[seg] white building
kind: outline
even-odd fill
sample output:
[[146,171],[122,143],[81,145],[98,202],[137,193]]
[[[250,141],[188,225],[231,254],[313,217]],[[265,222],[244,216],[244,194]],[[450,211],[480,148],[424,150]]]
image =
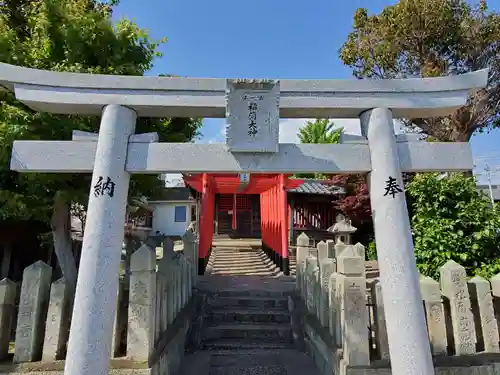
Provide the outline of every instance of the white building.
[[166,187],[163,192],[161,198],[154,200],[148,202],[153,207],[152,234],[159,232],[164,235],[171,236],[182,236],[185,232],[192,221],[196,221],[197,215],[197,203],[195,198],[191,193],[190,189],[186,187]]

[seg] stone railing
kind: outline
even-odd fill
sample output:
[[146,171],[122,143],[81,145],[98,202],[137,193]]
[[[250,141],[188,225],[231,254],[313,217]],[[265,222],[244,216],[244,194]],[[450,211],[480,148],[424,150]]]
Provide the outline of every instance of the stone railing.
[[[297,290],[300,297],[295,302],[299,313],[294,314],[296,320],[302,315],[300,324],[306,348],[324,374],[358,375],[390,375],[389,351],[380,282],[378,278],[367,279],[365,268],[365,249],[361,244],[347,245],[331,241],[318,243],[316,248],[308,247],[309,239],[302,233],[297,240]],[[422,296],[426,314],[430,344],[438,374],[500,374],[500,359],[498,323],[500,319],[500,274],[489,280],[479,277],[467,278],[464,267],[450,260],[440,268],[440,282],[424,276],[420,281]]]
[[[194,303],[193,292],[197,277],[197,244],[193,232],[187,232],[183,238],[183,251],[174,251],[172,241],[166,237],[163,242],[163,257],[157,261],[156,250],[151,242],[144,244],[131,255],[129,285],[125,288],[125,280],[121,278],[118,293],[118,306],[113,329],[111,369],[116,361],[125,374],[129,362],[134,374],[147,374],[159,368],[168,368],[169,373],[175,372],[183,356],[186,337],[191,324]],[[29,362],[28,370],[20,372],[35,372],[39,366],[41,371],[62,371],[60,359],[64,361],[69,334],[74,292],[69,289],[63,278],[52,281],[52,268],[43,262],[39,261],[24,269],[22,283],[4,279],[0,281],[0,358],[3,362],[0,366],[0,373],[17,373],[24,363]],[[10,370],[8,362],[15,364]]]

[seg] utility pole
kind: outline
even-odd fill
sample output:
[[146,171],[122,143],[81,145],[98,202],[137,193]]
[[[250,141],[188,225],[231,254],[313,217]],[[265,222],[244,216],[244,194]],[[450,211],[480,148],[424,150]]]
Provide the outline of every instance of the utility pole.
[[487,163],[484,169],[485,173],[480,173],[477,175],[486,175],[487,180],[488,184],[488,188],[491,202],[492,206],[493,206],[495,202],[493,193],[492,178],[492,174],[500,171],[500,168],[494,168],[492,169]]

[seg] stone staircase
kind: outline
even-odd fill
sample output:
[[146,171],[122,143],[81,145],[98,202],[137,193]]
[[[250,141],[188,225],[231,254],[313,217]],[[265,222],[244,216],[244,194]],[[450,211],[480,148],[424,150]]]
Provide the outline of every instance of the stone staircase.
[[201,349],[185,358],[185,365],[181,375],[316,375],[320,374],[311,358],[294,347],[291,320],[288,304],[288,296],[294,293],[295,283],[294,278],[285,276],[276,277],[230,276],[220,274],[201,276],[197,286],[206,296],[206,303],[203,324]]
[[[198,278],[197,289],[206,296],[201,334],[202,340],[198,350],[188,355],[185,359],[182,375],[318,375],[319,371],[311,358],[305,353],[295,348],[288,302],[288,296],[295,292],[295,277],[284,275],[267,257],[256,243],[237,241],[220,241],[213,247],[205,275]],[[366,263],[367,276],[375,277],[378,273],[376,262]],[[295,275],[296,265],[296,256],[290,253],[290,267],[291,275]]]
[[208,303],[203,335],[204,339],[203,345],[204,349],[211,350],[272,349],[293,348],[293,339],[288,308],[288,298],[281,292],[274,292],[262,290],[242,291],[225,291],[212,295]]
[[269,374],[276,375],[287,375],[286,370],[282,363],[281,359],[278,355],[253,351],[255,352],[250,352],[234,354],[221,354],[213,355],[211,358],[209,366],[210,366],[209,375],[265,375]]
[[216,353],[204,352],[200,352],[187,356],[180,375],[319,375],[320,373],[313,361],[306,353],[300,352],[294,349],[278,349],[274,350],[262,349],[255,349],[253,350],[241,350],[237,352],[225,352],[221,351]]
[[280,270],[266,255],[261,248],[257,248],[250,246],[246,246],[242,244],[238,246],[228,244],[228,246],[214,246],[206,270],[206,274],[215,275],[250,276],[278,276],[282,274]]

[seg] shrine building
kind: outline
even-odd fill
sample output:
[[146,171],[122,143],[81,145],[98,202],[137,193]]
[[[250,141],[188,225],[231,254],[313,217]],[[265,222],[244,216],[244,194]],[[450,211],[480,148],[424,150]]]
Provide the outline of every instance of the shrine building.
[[329,180],[312,180],[296,179],[284,174],[216,174],[202,173],[183,175],[185,185],[193,190],[199,203],[199,211],[197,224],[199,236],[199,256],[200,274],[205,269],[210,255],[214,236],[224,236],[246,238],[262,238],[262,249],[285,274],[289,274],[289,244],[294,242],[298,232],[306,232],[312,240],[321,240],[328,236],[327,229],[335,224],[335,216],[333,201],[344,195],[344,191]]

